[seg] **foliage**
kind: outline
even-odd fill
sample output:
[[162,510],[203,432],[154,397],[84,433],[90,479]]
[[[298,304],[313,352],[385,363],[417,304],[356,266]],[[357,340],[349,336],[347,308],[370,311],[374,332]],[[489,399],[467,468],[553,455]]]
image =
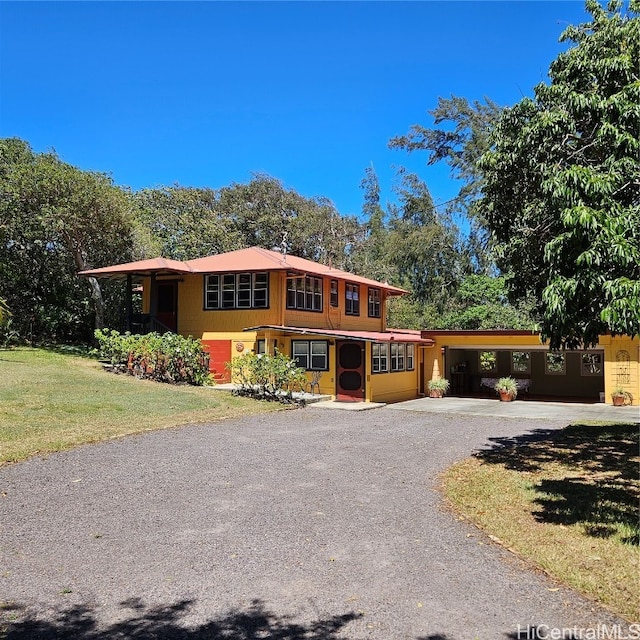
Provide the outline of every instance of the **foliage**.
[[493,388],[499,393],[504,393],[509,395],[513,398],[517,398],[518,390],[517,381],[511,377],[502,377],[497,380]]
[[110,177],[99,173],[82,171],[63,162],[53,153],[35,154],[25,141],[14,139],[0,139],[0,190],[4,196],[0,200],[0,297],[4,298],[13,312],[13,326],[23,338],[32,341],[89,341],[94,318],[101,326],[106,320],[104,311],[114,308],[112,294],[119,289],[107,287],[109,304],[106,308],[103,289],[95,279],[82,279],[75,276],[78,270],[125,260],[130,256],[133,229],[126,193],[115,187]]
[[305,371],[297,366],[295,361],[280,352],[275,355],[247,353],[232,359],[227,365],[234,383],[239,385],[239,393],[263,399],[285,401],[291,401],[293,391],[297,389],[302,390],[307,383]]
[[438,319],[438,328],[466,330],[523,329],[532,329],[534,325],[532,318],[532,303],[525,301],[520,301],[513,305],[509,303],[504,277],[480,274],[468,274],[462,281],[452,297],[449,308],[445,314]]
[[198,386],[210,384],[211,380],[208,368],[208,361],[200,340],[168,332],[164,334],[152,333],[143,335],[121,334],[115,330],[95,330],[95,335],[102,356],[136,376],[163,382],[192,384]]
[[640,331],[640,138],[640,65],[640,3],[633,1],[625,14],[620,0],[612,0],[605,10],[594,0],[587,0],[592,22],[566,28],[560,40],[574,44],[551,64],[548,84],[542,83],[533,89],[535,94],[504,112],[492,136],[493,148],[482,158],[481,167],[485,174],[481,207],[496,243],[499,267],[506,273],[510,292],[516,299],[532,295],[542,316],[541,331],[554,349],[594,344],[602,333],[637,335]]
[[11,313],[6,303],[6,301],[0,298],[0,327],[8,322],[12,314]]
[[444,394],[449,390],[450,384],[448,379],[444,378],[434,378],[436,379],[429,380],[427,384],[429,391],[439,391]]
[[452,177],[463,182],[457,197],[447,204],[447,212],[461,214],[471,221],[471,230],[466,249],[472,257],[478,270],[484,274],[491,269],[492,261],[488,252],[488,238],[485,228],[485,221],[477,205],[483,183],[483,171],[479,165],[481,156],[490,149],[490,134],[501,114],[502,108],[488,98],[483,103],[478,101],[469,102],[466,98],[454,96],[450,98],[439,97],[437,107],[429,112],[433,119],[435,128],[430,129],[418,124],[412,126],[406,135],[394,137],[389,143],[390,148],[401,149],[410,152],[427,151],[429,165],[444,161],[450,168]]

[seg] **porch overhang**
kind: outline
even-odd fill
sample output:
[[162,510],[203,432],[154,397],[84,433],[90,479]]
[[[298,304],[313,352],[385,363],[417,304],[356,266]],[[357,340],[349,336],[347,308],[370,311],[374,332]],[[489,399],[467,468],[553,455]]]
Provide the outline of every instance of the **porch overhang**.
[[422,338],[418,332],[387,331],[383,332],[338,330],[332,329],[295,327],[276,325],[261,325],[243,329],[243,331],[264,331],[264,330],[301,335],[320,336],[336,339],[370,342],[374,343],[385,342],[389,343],[394,342],[407,342],[427,346],[432,346],[435,342],[428,338]]
[[135,277],[139,278],[152,276],[179,275],[193,273],[192,269],[186,264],[180,261],[162,258],[155,258],[88,270],[80,271],[78,275],[86,277],[92,277],[105,279],[122,280]]

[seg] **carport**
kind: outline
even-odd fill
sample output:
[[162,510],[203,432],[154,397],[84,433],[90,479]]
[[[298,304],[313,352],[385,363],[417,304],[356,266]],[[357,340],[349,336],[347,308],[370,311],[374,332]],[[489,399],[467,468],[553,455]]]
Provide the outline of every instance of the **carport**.
[[494,397],[493,384],[499,377],[510,376],[518,380],[524,397],[541,400],[567,400],[589,402],[599,402],[604,391],[604,350],[599,348],[570,351],[553,352],[540,341],[539,333],[527,331],[423,331],[421,336],[433,339],[437,348],[433,350],[433,360],[426,363],[425,377],[432,378],[434,369],[441,371],[441,375],[448,378],[451,384],[450,395],[461,397]]

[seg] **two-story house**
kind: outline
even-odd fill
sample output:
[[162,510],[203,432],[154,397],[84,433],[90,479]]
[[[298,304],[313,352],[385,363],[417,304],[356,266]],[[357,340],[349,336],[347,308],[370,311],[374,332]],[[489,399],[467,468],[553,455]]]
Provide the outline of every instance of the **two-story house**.
[[143,285],[143,318],[135,317],[129,301],[127,313],[129,329],[136,330],[135,323],[141,320],[147,328],[159,328],[200,338],[210,354],[210,369],[218,381],[229,381],[229,374],[225,366],[233,357],[252,350],[258,353],[272,353],[277,350],[290,356],[308,372],[309,380],[317,382],[319,391],[345,401],[391,402],[414,398],[424,392],[424,350],[433,347],[434,341],[421,336],[419,331],[387,329],[385,319],[387,298],[407,293],[399,288],[298,257],[255,247],[182,262],[158,258],[81,272],[85,276],[126,279],[129,292],[136,285]]

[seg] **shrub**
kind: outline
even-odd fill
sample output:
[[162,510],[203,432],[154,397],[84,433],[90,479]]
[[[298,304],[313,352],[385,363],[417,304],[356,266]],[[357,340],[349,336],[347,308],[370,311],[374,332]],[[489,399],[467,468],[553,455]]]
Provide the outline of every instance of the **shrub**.
[[116,370],[124,370],[138,377],[173,383],[186,383],[200,386],[210,384],[211,380],[208,367],[208,356],[203,350],[200,340],[168,332],[164,334],[152,333],[141,335],[127,333],[121,334],[115,330],[95,330],[95,336],[98,341],[101,355],[109,360]]
[[249,352],[233,359],[227,365],[234,383],[239,385],[238,393],[264,399],[291,401],[293,391],[304,388],[307,383],[305,371],[297,366],[295,361],[283,354],[278,353],[274,356]]

